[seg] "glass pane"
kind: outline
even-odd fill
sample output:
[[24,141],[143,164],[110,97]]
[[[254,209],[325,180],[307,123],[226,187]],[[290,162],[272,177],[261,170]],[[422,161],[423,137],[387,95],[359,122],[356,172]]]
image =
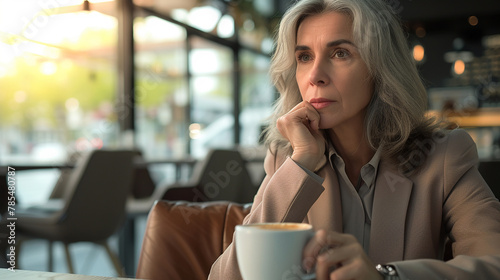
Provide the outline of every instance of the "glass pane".
[[190,41],[191,47],[191,51],[189,57],[191,75],[190,86],[192,99],[191,106],[191,116],[193,124],[190,126],[191,146],[191,154],[196,157],[202,157],[211,148],[234,147],[234,133],[233,98],[232,94],[233,90],[233,54],[231,49],[227,48],[197,37],[193,37]]
[[238,40],[242,45],[267,53],[272,53],[273,45],[272,36],[269,31],[276,29],[277,20],[276,17],[279,12],[275,10],[275,1],[261,0],[235,1],[212,1],[190,0],[133,0],[135,5],[152,9],[162,14],[167,15],[180,22],[184,23],[204,32],[209,33],[228,40]]
[[267,117],[271,114],[272,104],[275,99],[274,87],[272,86],[268,75],[270,60],[268,56],[257,54],[243,49],[240,53],[240,59],[242,70],[241,104],[240,123],[241,130],[240,133],[241,146],[245,147],[250,147],[259,145],[260,135],[267,122]]
[[[12,163],[62,163],[69,154],[84,150],[117,145],[118,137],[117,113],[114,109],[114,104],[117,80],[116,65],[117,22],[115,18],[95,11],[83,11],[81,5],[61,7],[59,1],[5,1],[0,1],[0,133],[0,160],[1,164]],[[69,0],[63,4],[75,4]]]
[[188,97],[186,71],[186,52],[185,48],[186,38],[186,32],[182,27],[153,16],[135,18],[134,25],[134,34],[136,45],[135,65],[136,69],[136,130],[137,142],[147,159],[157,159],[169,157],[181,157],[187,154],[188,133],[187,114]]

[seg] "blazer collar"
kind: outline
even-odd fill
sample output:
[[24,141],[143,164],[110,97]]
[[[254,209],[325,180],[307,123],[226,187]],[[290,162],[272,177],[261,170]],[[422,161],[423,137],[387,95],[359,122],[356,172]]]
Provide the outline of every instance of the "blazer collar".
[[404,255],[405,235],[405,226],[408,207],[413,185],[413,182],[399,172],[396,165],[384,159],[380,161],[379,171],[376,181],[372,213],[372,217],[370,238],[369,255],[374,263],[386,263],[403,259]]

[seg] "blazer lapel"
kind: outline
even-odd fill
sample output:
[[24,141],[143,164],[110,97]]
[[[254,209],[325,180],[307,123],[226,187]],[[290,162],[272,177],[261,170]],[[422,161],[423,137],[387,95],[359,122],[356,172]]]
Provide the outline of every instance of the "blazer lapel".
[[405,228],[408,205],[413,185],[413,182],[398,172],[397,167],[381,159],[379,169],[376,181],[372,213],[369,253],[369,255],[374,263],[387,263],[393,261],[402,260],[404,255]]
[[336,231],[337,232],[343,232],[342,217],[342,209],[340,192],[338,180],[336,173],[332,168],[322,168],[318,174],[325,178],[323,185],[325,187],[325,191],[320,196],[311,208],[308,215],[309,222],[315,225],[315,230],[323,229]]

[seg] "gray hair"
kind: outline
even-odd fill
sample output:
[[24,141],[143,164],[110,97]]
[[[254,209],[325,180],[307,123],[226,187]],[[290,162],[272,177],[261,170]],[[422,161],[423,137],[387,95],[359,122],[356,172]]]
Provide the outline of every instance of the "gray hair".
[[427,94],[417,70],[399,19],[391,7],[382,0],[303,0],[298,2],[286,12],[280,24],[277,36],[276,47],[271,63],[270,72],[271,79],[280,94],[275,104],[274,113],[271,117],[270,125],[266,131],[266,145],[274,145],[280,149],[284,149],[291,155],[291,147],[287,140],[282,137],[276,126],[277,119],[286,113],[302,100],[295,76],[296,67],[295,54],[296,35],[299,26],[306,17],[333,11],[347,14],[352,20],[354,42],[358,47],[361,57],[365,63],[374,81],[374,93],[367,110],[365,125],[366,132],[370,145],[375,149],[381,146],[384,151],[384,155],[391,159],[401,159],[401,155],[408,154],[414,141],[410,141],[414,136],[431,135],[435,127],[431,120],[424,118],[427,105]]

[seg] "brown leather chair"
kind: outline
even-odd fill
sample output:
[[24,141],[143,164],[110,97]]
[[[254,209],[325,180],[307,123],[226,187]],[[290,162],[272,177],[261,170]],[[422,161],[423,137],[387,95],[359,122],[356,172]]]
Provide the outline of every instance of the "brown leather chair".
[[169,201],[163,200],[155,203],[149,214],[136,275],[136,278],[145,279],[193,280],[200,279],[207,279],[212,264],[219,257],[232,241],[233,234],[235,226],[242,223],[243,219],[250,211],[251,204],[239,204],[225,201],[203,202]]

